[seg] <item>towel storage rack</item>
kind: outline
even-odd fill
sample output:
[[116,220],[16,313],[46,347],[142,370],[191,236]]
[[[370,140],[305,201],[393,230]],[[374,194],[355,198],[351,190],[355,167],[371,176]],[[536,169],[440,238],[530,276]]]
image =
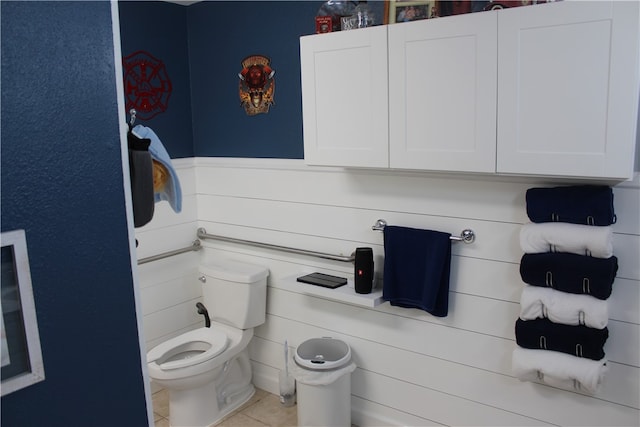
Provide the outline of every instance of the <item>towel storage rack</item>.
[[[468,244],[474,242],[475,238],[475,234],[473,230],[469,229],[464,229],[459,236],[450,236],[450,240],[457,242],[461,241]],[[377,231],[383,231],[387,223],[384,219],[378,219],[374,225],[372,226],[372,230]]]
[[152,256],[144,258],[138,260],[138,265],[140,265],[165,258],[176,255],[192,251],[198,251],[202,248],[201,244],[199,240],[195,240],[191,246],[171,251]]
[[204,228],[198,228],[197,233],[198,238],[203,239],[212,239],[235,243],[245,244],[268,249],[273,249],[292,253],[312,256],[332,260],[344,262],[354,262],[355,258],[354,253],[349,256],[331,254],[283,246],[247,240],[216,235],[208,234]]

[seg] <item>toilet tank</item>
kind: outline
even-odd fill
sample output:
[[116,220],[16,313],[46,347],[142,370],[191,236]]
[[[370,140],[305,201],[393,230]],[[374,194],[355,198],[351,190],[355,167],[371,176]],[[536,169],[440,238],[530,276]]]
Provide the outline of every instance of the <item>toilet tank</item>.
[[227,324],[240,329],[248,329],[263,324],[266,316],[266,298],[268,269],[261,266],[230,260],[220,260],[215,262],[201,265],[200,270],[207,280],[203,284],[203,303],[206,307],[211,320]]

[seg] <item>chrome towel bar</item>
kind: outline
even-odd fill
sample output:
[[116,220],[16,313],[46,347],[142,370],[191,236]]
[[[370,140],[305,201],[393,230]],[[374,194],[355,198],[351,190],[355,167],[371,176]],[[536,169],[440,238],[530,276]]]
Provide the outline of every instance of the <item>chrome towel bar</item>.
[[227,242],[245,244],[263,248],[283,251],[291,253],[306,255],[332,260],[344,262],[352,262],[356,259],[354,254],[348,256],[331,254],[283,246],[247,240],[216,235],[208,234],[204,228],[198,228],[197,233],[198,238],[203,239],[213,239]]
[[[347,262],[355,262],[355,255],[353,252],[350,256],[332,254],[277,245],[217,235],[208,234],[204,228],[197,228],[197,237],[201,239],[211,239],[234,243],[245,244],[262,248],[278,250],[286,252],[322,258],[336,261]],[[195,251],[199,251],[202,247],[200,240],[195,240],[191,246],[163,253],[138,260],[138,265],[140,265],[187,252]],[[460,236],[450,236],[451,241],[461,241],[465,243],[472,243],[475,239],[475,232],[469,228],[462,231]],[[387,225],[386,221],[382,219],[378,219],[372,227],[373,231],[383,231],[385,226]]]
[[165,258],[176,255],[192,251],[198,251],[202,248],[201,244],[199,240],[195,240],[191,246],[163,253],[138,260],[138,265],[140,265]]
[[[474,242],[475,238],[475,234],[473,230],[469,229],[464,229],[459,236],[451,236],[449,239],[456,242],[461,241],[468,244]],[[385,226],[388,225],[386,221],[382,219],[378,219],[374,225],[372,226],[372,230],[377,231],[383,231]]]

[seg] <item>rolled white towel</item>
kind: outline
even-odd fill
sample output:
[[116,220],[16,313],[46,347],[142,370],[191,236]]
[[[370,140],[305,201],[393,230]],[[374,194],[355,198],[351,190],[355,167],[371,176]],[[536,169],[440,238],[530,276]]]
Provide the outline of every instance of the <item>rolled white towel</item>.
[[572,294],[548,288],[533,286],[525,286],[521,296],[521,306],[520,319],[525,320],[533,320],[539,318],[546,318],[555,323],[570,325],[583,325],[591,328],[602,329],[608,325],[608,304],[606,300],[601,300],[589,295]]
[[522,225],[520,233],[520,243],[522,250],[526,253],[562,252],[601,258],[610,258],[613,254],[613,235],[611,226],[595,226],[551,222],[547,223],[529,223]]
[[607,359],[595,360],[575,356],[555,351],[525,349],[517,346],[512,355],[512,369],[515,376],[522,381],[540,381],[546,384],[563,389],[583,391],[594,394],[602,382],[607,369]]

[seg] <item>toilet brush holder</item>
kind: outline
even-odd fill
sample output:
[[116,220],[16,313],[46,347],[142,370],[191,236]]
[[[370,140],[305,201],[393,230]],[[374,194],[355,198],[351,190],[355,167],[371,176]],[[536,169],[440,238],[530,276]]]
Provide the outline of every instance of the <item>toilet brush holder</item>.
[[290,407],[296,404],[296,395],[295,378],[289,373],[285,370],[281,370],[279,374],[279,395],[281,404],[286,407]]

